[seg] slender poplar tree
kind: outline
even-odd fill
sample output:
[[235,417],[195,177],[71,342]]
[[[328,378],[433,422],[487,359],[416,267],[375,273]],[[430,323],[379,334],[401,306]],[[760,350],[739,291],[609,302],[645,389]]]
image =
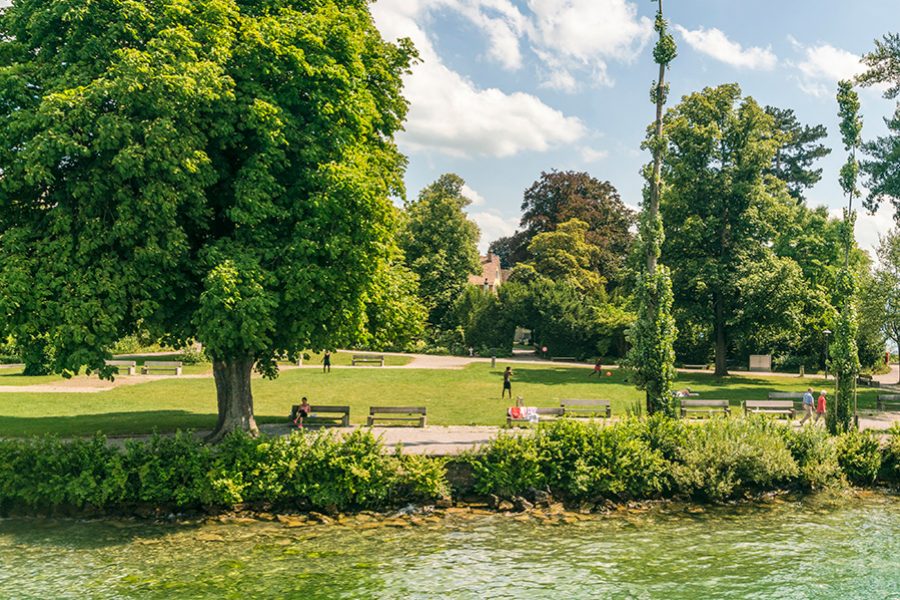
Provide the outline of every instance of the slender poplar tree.
[[666,145],[663,129],[663,111],[669,88],[665,80],[666,69],[678,53],[674,38],[667,30],[667,23],[663,17],[663,0],[656,0],[658,4],[655,27],[659,37],[652,54],[659,68],[658,80],[651,87],[651,100],[657,109],[655,123],[644,144],[651,152],[654,161],[644,171],[649,183],[646,187],[639,227],[639,250],[644,256],[645,262],[638,276],[636,293],[638,318],[630,333],[632,346],[628,359],[634,369],[636,386],[646,392],[646,407],[649,415],[660,411],[674,416],[674,405],[670,392],[675,375],[673,346],[677,331],[672,313],[673,296],[670,274],[667,268],[659,262],[664,233],[659,208],[661,189],[661,168]]
[[858,329],[856,299],[857,281],[849,263],[849,258],[855,222],[854,198],[860,195],[857,185],[860,168],[856,155],[861,145],[862,120],[859,115],[860,102],[851,81],[840,81],[837,98],[839,110],[841,138],[849,157],[840,172],[840,184],[848,199],[848,204],[844,211],[842,235],[844,262],[837,281],[840,310],[837,321],[834,341],[831,348],[832,363],[836,381],[836,392],[832,409],[826,415],[827,426],[833,434],[849,429],[851,425],[851,415],[855,413],[856,387],[860,364],[856,339]]

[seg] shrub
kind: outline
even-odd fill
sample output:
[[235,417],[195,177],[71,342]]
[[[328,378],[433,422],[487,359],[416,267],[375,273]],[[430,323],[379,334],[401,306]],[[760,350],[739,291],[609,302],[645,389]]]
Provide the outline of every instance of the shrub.
[[871,432],[862,432],[852,429],[838,436],[836,441],[837,457],[841,468],[849,481],[855,485],[869,485],[874,483],[881,465],[881,453],[878,440]]
[[126,443],[123,464],[128,476],[128,497],[130,501],[158,505],[174,505],[180,507],[196,506],[204,502],[212,503],[208,474],[212,464],[211,450],[191,433],[178,431],[173,437],[163,437],[155,434],[147,441],[130,441]]
[[798,468],[782,436],[777,432],[780,426],[763,417],[743,419],[714,419],[702,426],[688,428],[684,444],[677,452],[676,462],[673,466],[673,476],[678,491],[693,498],[717,502],[741,496],[749,492],[773,489],[797,476]]
[[896,484],[900,483],[900,424],[896,423],[888,430],[888,442],[884,449],[880,473],[880,478],[886,481]]
[[810,490],[822,489],[836,484],[841,481],[842,471],[837,458],[837,451],[833,443],[833,438],[823,429],[811,427],[797,429],[783,428],[786,444],[798,466],[798,486]]
[[510,497],[526,493],[532,489],[543,489],[546,485],[546,478],[540,460],[536,436],[520,435],[501,431],[497,437],[474,453],[468,454],[465,458],[472,466],[475,479],[474,489],[477,493],[486,494],[492,493],[505,497]]

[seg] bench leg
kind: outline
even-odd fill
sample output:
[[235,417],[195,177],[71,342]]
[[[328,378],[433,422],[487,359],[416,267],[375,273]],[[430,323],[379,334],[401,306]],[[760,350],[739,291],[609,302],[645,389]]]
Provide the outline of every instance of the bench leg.
[[349,427],[349,415],[343,415],[341,423],[342,423],[342,427]]
[[419,423],[418,427],[423,428],[426,426],[426,416],[422,416]]
[[176,376],[181,376],[182,374],[182,369],[181,367],[177,367],[175,372]]
[[374,420],[372,416],[368,416],[370,417],[367,417],[367,425],[368,427],[372,427],[374,423]]

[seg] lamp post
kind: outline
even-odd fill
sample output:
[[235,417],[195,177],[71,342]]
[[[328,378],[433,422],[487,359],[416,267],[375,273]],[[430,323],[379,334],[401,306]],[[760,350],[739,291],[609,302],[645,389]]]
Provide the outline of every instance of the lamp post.
[[827,382],[828,374],[829,345],[828,340],[830,335],[832,334],[832,331],[826,329],[822,332],[825,336],[825,379]]

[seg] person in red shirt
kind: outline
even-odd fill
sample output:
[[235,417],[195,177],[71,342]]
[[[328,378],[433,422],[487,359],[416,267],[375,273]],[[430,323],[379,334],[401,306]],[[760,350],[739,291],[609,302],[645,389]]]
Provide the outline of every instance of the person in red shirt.
[[825,418],[826,406],[826,392],[827,391],[823,390],[817,400],[815,423],[817,423],[820,418]]

